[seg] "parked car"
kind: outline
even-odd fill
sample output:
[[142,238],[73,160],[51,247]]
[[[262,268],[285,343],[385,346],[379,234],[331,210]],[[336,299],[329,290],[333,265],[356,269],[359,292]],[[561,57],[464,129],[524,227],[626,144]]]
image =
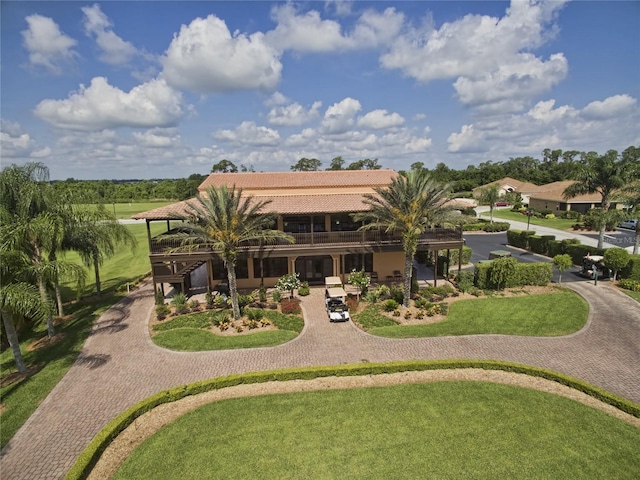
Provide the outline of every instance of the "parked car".
[[633,219],[631,220],[627,220],[622,222],[618,224],[618,227],[621,228],[636,230],[637,229],[638,219]]
[[339,277],[326,277],[325,282],[325,303],[330,322],[343,321],[350,321],[350,315],[346,303],[346,293],[343,288],[342,283]]

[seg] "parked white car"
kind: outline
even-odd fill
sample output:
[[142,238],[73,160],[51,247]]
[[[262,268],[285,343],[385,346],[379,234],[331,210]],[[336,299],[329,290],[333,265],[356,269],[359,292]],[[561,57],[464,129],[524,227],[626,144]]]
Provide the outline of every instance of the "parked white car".
[[636,230],[638,222],[638,219],[633,219],[631,220],[627,220],[622,222],[618,224],[618,227],[621,228]]

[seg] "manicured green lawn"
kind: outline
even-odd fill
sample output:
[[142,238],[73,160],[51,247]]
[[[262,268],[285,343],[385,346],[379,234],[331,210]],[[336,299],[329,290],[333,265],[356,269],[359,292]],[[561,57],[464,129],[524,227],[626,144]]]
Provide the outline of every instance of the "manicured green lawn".
[[278,345],[285,343],[296,337],[302,330],[304,323],[302,317],[295,315],[284,315],[278,312],[265,310],[264,315],[279,329],[264,331],[256,330],[250,334],[231,336],[223,336],[215,334],[201,328],[208,328],[212,323],[212,313],[208,312],[196,313],[179,317],[154,326],[154,330],[161,332],[151,338],[158,345],[172,350],[185,351],[200,351],[266,347]]
[[159,201],[157,202],[119,203],[105,203],[105,208],[112,213],[115,211],[116,218],[121,219],[131,219],[132,215],[175,203],[178,203],[175,201]]
[[462,300],[451,304],[449,314],[444,321],[423,325],[385,326],[373,328],[368,333],[380,336],[395,338],[420,337],[430,337],[454,335],[487,334],[498,334],[532,336],[557,336],[573,333],[585,325],[588,315],[588,305],[579,295],[570,291],[559,291],[558,293],[501,298],[489,298]]
[[[572,225],[576,223],[576,220],[556,218],[552,219],[545,219],[537,218],[532,216],[530,220],[530,229],[533,230],[535,225],[562,230],[567,230],[571,229]],[[511,211],[507,209],[494,209],[494,214],[493,212],[494,219],[500,219],[523,222],[526,223],[528,217],[519,213]],[[490,217],[489,212],[485,212],[481,214],[482,218],[489,219]]]
[[[104,262],[100,269],[100,274],[103,292],[115,289],[119,287],[126,291],[127,282],[133,283],[150,272],[149,251],[146,224],[131,224],[125,226],[130,230],[137,240],[137,248],[132,252],[130,248],[121,246],[115,255]],[[95,294],[95,275],[92,267],[86,268],[87,276],[85,288],[82,296]],[[166,223],[160,222],[151,222],[151,235],[155,236],[166,231]],[[74,285],[68,283],[63,285],[63,298],[70,300],[75,298],[76,293],[73,289]],[[64,256],[65,260],[83,264],[76,252],[69,252]]]
[[523,388],[479,382],[437,382],[363,389],[306,392],[235,399],[212,403],[183,416],[154,435],[134,451],[117,473],[116,479],[203,478],[246,479],[251,478],[333,479],[341,478],[358,479],[474,478],[479,479],[513,478],[633,479],[640,470],[640,430],[604,413],[565,398]]
[[[73,319],[57,327],[56,331],[65,334],[64,340],[52,346],[34,351],[27,351],[27,347],[31,342],[46,336],[46,325],[38,325],[32,330],[20,333],[21,349],[27,366],[44,364],[44,368],[24,381],[1,388],[0,393],[5,409],[1,416],[0,441],[0,448],[4,447],[9,440],[68,371],[79,353],[94,320],[109,307],[118,301],[123,297],[110,295],[98,301],[87,303],[80,303],[68,306],[65,314],[74,313]],[[0,369],[4,375],[16,371],[12,352],[8,349],[0,354]]]

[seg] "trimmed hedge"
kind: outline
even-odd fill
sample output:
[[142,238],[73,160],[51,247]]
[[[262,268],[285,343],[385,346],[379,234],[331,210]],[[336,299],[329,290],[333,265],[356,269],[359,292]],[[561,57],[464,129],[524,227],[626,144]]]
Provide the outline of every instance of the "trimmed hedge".
[[148,397],[127,410],[111,421],[98,433],[87,447],[80,455],[65,478],[69,480],[83,479],[87,477],[103,452],[114,439],[140,416],[159,405],[172,402],[188,396],[237,385],[301,379],[306,380],[323,377],[369,375],[428,370],[477,368],[487,370],[496,370],[529,375],[550,380],[580,391],[633,416],[640,418],[640,405],[578,379],[549,370],[513,363],[489,360],[461,360],[415,361],[358,364],[292,369],[251,373],[215,378],[173,388]]
[[[530,285],[537,286],[543,286],[547,285],[551,282],[553,272],[551,263],[518,263],[516,267],[516,271],[514,276],[506,281],[505,287],[508,288]],[[476,264],[474,275],[474,283],[477,288],[484,289],[493,289],[497,287],[490,281],[492,264],[491,262]]]
[[605,249],[599,249],[599,248],[586,245],[578,244],[574,244],[570,245],[567,245],[566,252],[568,254],[572,257],[572,260],[575,265],[582,265],[583,259],[588,253],[593,256],[594,255],[604,255]]
[[630,279],[640,281],[640,255],[631,255],[629,262],[626,267],[618,272],[619,279],[620,278]]
[[529,248],[535,253],[546,255],[549,250],[549,244],[551,241],[555,241],[555,236],[551,235],[543,235],[541,236],[533,235],[528,236]]
[[507,238],[508,244],[515,247],[524,249],[528,249],[529,245],[529,236],[535,235],[535,231],[529,230],[519,231],[521,230],[507,230]]
[[494,222],[493,224],[486,220],[482,220],[475,223],[471,223],[462,225],[463,231],[483,231],[491,233],[496,232],[506,231],[510,228],[510,224],[507,222]]

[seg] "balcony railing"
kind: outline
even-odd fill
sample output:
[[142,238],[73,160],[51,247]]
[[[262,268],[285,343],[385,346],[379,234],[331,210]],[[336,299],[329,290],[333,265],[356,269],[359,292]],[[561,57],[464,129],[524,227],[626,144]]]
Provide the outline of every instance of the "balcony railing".
[[[322,246],[359,244],[366,246],[402,245],[402,235],[396,232],[391,233],[375,230],[363,231],[320,232],[308,233],[290,233],[294,240],[294,244],[281,240],[264,246],[269,249],[277,249],[294,245],[305,246],[324,245]],[[462,241],[462,229],[442,228],[430,228],[422,234],[419,240],[419,244]],[[165,253],[169,250],[179,248],[181,244],[181,239],[161,239],[151,238],[150,253]],[[242,247],[247,250],[256,250],[262,245],[257,241],[243,243]],[[193,247],[193,251],[206,251],[210,249]]]

